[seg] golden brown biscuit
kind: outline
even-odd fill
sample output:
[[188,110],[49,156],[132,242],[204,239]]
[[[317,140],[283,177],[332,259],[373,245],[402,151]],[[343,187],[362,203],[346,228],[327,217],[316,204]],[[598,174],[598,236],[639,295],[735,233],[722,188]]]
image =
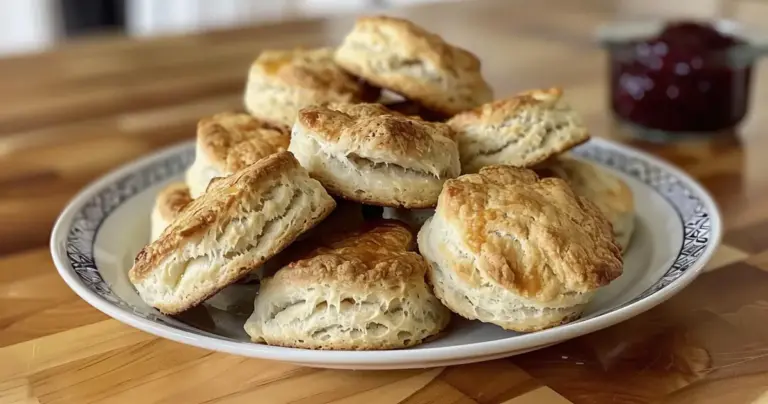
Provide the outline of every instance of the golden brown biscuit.
[[130,279],[145,302],[167,314],[176,314],[200,303],[220,290],[245,276],[290,244],[300,235],[316,225],[333,210],[336,204],[319,183],[311,178],[290,153],[282,152],[261,160],[227,177],[214,180],[204,194],[187,205],[158,239],[145,247],[139,252],[129,274]]
[[614,236],[622,250],[626,250],[631,238],[634,228],[635,209],[633,195],[628,185],[617,176],[593,163],[576,159],[566,156],[561,156],[550,160],[534,169],[542,177],[557,177],[565,180],[578,195],[585,197],[592,201],[608,219],[612,226]]
[[343,234],[322,243],[305,257],[288,265],[277,272],[273,278],[263,280],[254,311],[244,327],[254,341],[283,346],[316,349],[365,350],[403,348],[419,344],[425,339],[439,333],[450,321],[450,313],[431,292],[425,280],[428,265],[421,256],[413,252],[413,235],[405,226],[393,221],[381,221],[362,231]]
[[307,106],[331,102],[350,103],[376,100],[379,91],[348,73],[335,64],[333,57],[334,50],[330,48],[319,49],[269,50],[262,52],[251,66],[244,98],[245,106],[249,113],[257,117],[292,127],[299,109]]
[[511,98],[490,103],[473,110],[456,115],[447,122],[456,133],[459,146],[463,173],[475,173],[485,166],[499,164],[520,167],[531,167],[567,150],[589,140],[589,135],[578,114],[561,100],[562,90],[555,88],[547,90],[535,90],[521,93]]
[[481,64],[476,56],[465,50],[447,43],[439,36],[425,30],[409,21],[391,17],[377,16],[359,18],[354,27],[337,50],[335,56],[336,63],[353,74],[362,78],[376,86],[393,91],[442,114],[452,115],[493,100],[492,90],[482,77]]
[[151,240],[156,240],[161,234],[176,217],[183,208],[192,201],[188,186],[183,182],[175,182],[168,185],[161,190],[156,197],[151,216]]
[[539,330],[577,319],[596,289],[609,283],[622,274],[622,259],[620,249],[613,239],[609,222],[589,200],[575,194],[565,181],[557,178],[539,179],[532,170],[504,166],[490,166],[480,170],[479,174],[469,174],[446,182],[434,215],[420,230],[418,238],[420,252],[431,263],[430,280],[438,297],[454,312],[466,318],[492,323],[507,329],[523,332]]
[[186,180],[193,198],[200,196],[213,178],[226,176],[272,154],[286,150],[290,141],[289,128],[278,125],[272,124],[243,113],[225,112],[200,120],[197,127],[196,156],[195,161],[186,173]]
[[445,179],[456,177],[460,170],[457,146],[452,139],[453,133],[446,124],[432,123],[395,113],[378,104],[333,104],[326,106],[316,106],[303,109],[293,129],[290,150],[314,178],[318,179],[331,193],[347,199],[375,205],[414,208],[434,206]]

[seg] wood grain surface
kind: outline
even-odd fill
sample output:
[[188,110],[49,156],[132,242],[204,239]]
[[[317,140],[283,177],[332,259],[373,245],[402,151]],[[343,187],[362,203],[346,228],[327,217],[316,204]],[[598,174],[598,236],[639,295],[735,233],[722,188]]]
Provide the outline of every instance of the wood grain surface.
[[567,98],[585,117],[595,136],[618,138],[672,161],[702,182],[715,196],[725,218],[725,242],[703,275],[672,300],[625,323],[559,345],[517,357],[478,364],[436,369],[399,371],[340,371],[312,369],[215,353],[160,339],[111,320],[77,297],[57,275],[47,247],[52,224],[63,206],[80,188],[111,169],[161,147],[192,138],[197,118],[227,109],[239,109],[247,67],[261,48],[336,43],[350,27],[351,18],[287,23],[189,36],[150,39],[100,38],[66,45],[44,54],[0,60],[0,403],[413,403],[545,404],[554,403],[768,403],[768,126],[768,67],[762,64],[755,71],[750,115],[737,135],[718,139],[654,145],[623,138],[612,124],[606,102],[606,58],[591,36],[597,24],[630,14],[726,16],[758,25],[768,20],[768,3],[761,1],[647,1],[491,0],[438,4],[390,12],[411,19],[476,52],[499,97],[527,88],[563,85]]

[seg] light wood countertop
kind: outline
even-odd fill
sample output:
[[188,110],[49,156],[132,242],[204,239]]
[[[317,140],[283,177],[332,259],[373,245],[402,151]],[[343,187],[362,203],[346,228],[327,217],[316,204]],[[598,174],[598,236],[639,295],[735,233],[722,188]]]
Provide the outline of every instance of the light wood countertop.
[[[156,149],[192,138],[198,117],[241,106],[247,68],[261,48],[336,43],[351,26],[351,16],[336,19],[286,23],[188,36],[149,39],[103,38],[70,44],[42,54],[0,60],[0,403],[426,403],[526,404],[531,403],[739,403],[768,402],[768,125],[768,66],[762,63],[755,71],[751,111],[737,138],[657,146],[623,139],[677,164],[704,184],[715,196],[726,221],[724,243],[704,274],[676,297],[649,312],[611,328],[529,354],[491,362],[438,369],[370,372],[319,370],[210,352],[157,338],[109,319],[75,295],[57,275],[47,245],[54,219],[80,188],[112,169]],[[528,88],[556,85],[564,87],[567,99],[581,112],[596,136],[617,138],[607,106],[607,59],[591,36],[596,25],[627,13],[671,15],[679,10],[660,1],[489,0],[430,5],[394,11],[477,53],[499,97]],[[768,3],[760,1],[707,2],[682,1],[691,10],[725,13],[753,24],[768,21]]]

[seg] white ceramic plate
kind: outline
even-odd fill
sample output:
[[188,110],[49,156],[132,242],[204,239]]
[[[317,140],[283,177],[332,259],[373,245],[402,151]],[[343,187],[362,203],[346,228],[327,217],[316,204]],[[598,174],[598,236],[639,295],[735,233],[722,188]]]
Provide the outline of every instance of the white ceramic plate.
[[[137,252],[149,239],[150,228],[149,219],[154,196],[165,183],[183,178],[183,172],[193,159],[194,147],[191,142],[154,154],[105,176],[80,193],[62,213],[53,231],[51,242],[52,255],[62,277],[74,291],[93,306],[115,319],[150,333],[186,344],[234,354],[328,368],[381,369],[441,366],[487,360],[514,355],[558,343],[620,322],[658,305],[678,292],[695,278],[714,251],[721,234],[721,220],[715,203],[703,188],[679,170],[655,158],[621,145],[598,139],[594,139],[573,151],[575,155],[601,164],[624,178],[633,190],[637,208],[636,231],[625,255],[624,274],[609,286],[600,290],[579,321],[547,330],[526,334],[505,331],[496,326],[456,318],[448,332],[440,338],[412,349],[389,351],[320,351],[275,347],[250,343],[241,327],[247,316],[248,306],[239,313],[217,309],[227,296],[178,318],[165,316],[143,303],[127,279],[127,273]],[[255,291],[238,290],[238,296]]]

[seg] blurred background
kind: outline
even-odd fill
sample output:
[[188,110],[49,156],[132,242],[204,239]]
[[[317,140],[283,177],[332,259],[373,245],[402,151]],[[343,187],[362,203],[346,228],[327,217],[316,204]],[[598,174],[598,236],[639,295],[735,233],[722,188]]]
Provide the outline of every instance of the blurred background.
[[136,37],[188,33],[213,29],[351,13],[400,6],[449,0],[126,0],[0,0],[0,56],[26,53],[44,50],[59,42],[74,38],[97,34],[131,35]]
[[[107,35],[127,35],[139,37],[190,33],[208,30],[346,14],[357,14],[419,4],[469,0],[0,0],[0,57],[44,50],[64,41],[96,34]],[[763,22],[766,15],[766,7],[762,7],[760,2],[731,2],[720,0],[620,0],[615,2],[622,13],[633,15],[648,14],[698,16],[703,17],[725,15],[747,22]],[[736,9],[729,9],[731,4],[737,4]]]

